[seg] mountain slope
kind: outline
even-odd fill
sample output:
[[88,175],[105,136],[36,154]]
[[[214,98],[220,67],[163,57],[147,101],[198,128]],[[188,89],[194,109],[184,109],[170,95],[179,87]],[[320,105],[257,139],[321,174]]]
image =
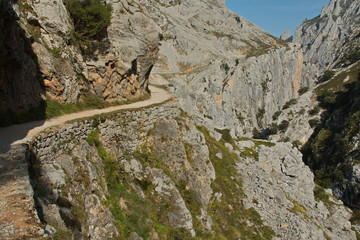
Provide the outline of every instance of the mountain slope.
[[277,111],[289,100],[298,96],[298,89],[311,83],[310,79],[317,73],[303,64],[302,52],[300,46],[295,44],[289,44],[268,34],[254,24],[226,9],[223,2],[193,1],[180,1],[182,3],[169,5],[151,2],[146,7],[156,14],[151,14],[152,18],[162,28],[159,60],[152,73],[162,76],[163,80],[178,97],[181,107],[200,122],[205,123],[208,127],[227,128],[232,130],[232,134],[239,136],[245,135],[250,136],[253,128],[258,128],[270,121],[273,113]]
[[347,63],[349,55],[353,54],[357,56],[357,60],[359,60],[360,22],[360,0],[331,0],[328,6],[324,7],[321,13],[318,17],[304,21],[300,27],[296,31],[293,42],[300,42],[305,49],[304,58],[305,62],[316,64],[322,71],[327,68],[332,68],[337,65],[350,64]]

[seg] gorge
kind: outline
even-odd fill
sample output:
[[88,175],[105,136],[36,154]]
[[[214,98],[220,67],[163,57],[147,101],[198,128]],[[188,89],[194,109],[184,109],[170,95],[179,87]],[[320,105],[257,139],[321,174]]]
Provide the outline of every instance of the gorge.
[[[126,0],[88,1],[62,0],[17,1],[1,0],[0,5],[0,137],[0,239],[296,239],[360,239],[359,189],[360,179],[359,145],[360,113],[359,87],[360,73],[360,0],[331,0],[318,17],[305,21],[298,28],[291,43],[272,36],[242,17],[225,8],[225,0]],[[101,106],[103,111],[67,118],[76,109],[90,109]],[[66,120],[46,126],[54,119],[45,119],[63,114]],[[122,105],[115,111],[113,106],[131,100],[134,105]],[[85,16],[97,20],[88,25],[81,19]],[[41,131],[30,135],[31,129],[42,126]]]

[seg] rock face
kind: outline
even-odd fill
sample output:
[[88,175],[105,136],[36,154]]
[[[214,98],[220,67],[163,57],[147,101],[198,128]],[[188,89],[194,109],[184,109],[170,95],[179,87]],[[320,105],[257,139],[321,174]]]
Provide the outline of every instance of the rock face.
[[21,27],[19,23],[18,6],[8,1],[0,1],[0,26],[1,30],[0,37],[0,93],[0,113],[3,117],[6,111],[10,108],[22,110],[27,110],[38,105],[41,100],[43,93],[41,82],[38,78],[38,71],[39,67],[34,53],[31,47],[31,40],[27,38],[27,34]]
[[291,42],[293,40],[293,36],[291,34],[289,30],[286,30],[281,34],[280,39],[281,39],[285,41]]
[[[350,17],[358,18],[358,1],[334,1],[324,10],[317,31],[309,21],[301,29],[315,31],[304,39],[297,32],[298,43],[287,43],[271,36],[250,22],[226,9],[224,0],[149,0],[138,2],[130,0],[110,1],[102,2],[111,5],[111,21],[103,37],[104,49],[97,49],[93,55],[86,55],[72,39],[73,22],[62,0],[21,1],[13,5],[7,0],[1,2],[0,26],[4,27],[6,34],[0,36],[0,50],[6,49],[12,40],[15,46],[14,51],[0,51],[1,92],[16,106],[15,110],[29,108],[46,98],[68,103],[77,101],[80,95],[91,93],[110,101],[138,96],[146,89],[152,69],[158,75],[153,78],[167,85],[179,100],[143,109],[125,111],[76,121],[48,129],[38,135],[27,146],[18,146],[0,157],[0,179],[6,179],[9,167],[16,166],[23,176],[19,179],[9,179],[9,183],[28,187],[19,195],[8,194],[5,188],[1,188],[0,203],[20,202],[25,199],[26,205],[5,205],[29,214],[21,218],[27,225],[2,225],[12,211],[1,211],[0,226],[0,239],[47,237],[57,239],[325,239],[357,239],[349,220],[352,212],[328,191],[315,184],[313,172],[302,162],[302,155],[292,144],[254,140],[244,137],[252,134],[253,128],[266,129],[274,120],[281,128],[281,133],[271,138],[275,140],[298,140],[305,142],[313,132],[308,118],[321,115],[322,110],[311,112],[316,104],[315,96],[309,91],[299,96],[305,86],[312,87],[318,74],[325,67],[340,63],[337,59],[344,58],[339,49],[342,43],[349,50],[355,36],[350,30],[358,31],[356,25],[350,25]],[[359,167],[358,90],[357,84],[350,101],[344,109],[334,108],[324,126],[333,128],[346,114],[353,116],[338,132],[318,129],[313,149],[333,153],[322,145],[339,140],[351,140],[351,151],[344,162],[353,164],[345,182],[338,182],[332,192],[345,201],[358,202]],[[342,86],[347,82],[346,77],[332,85],[321,84],[313,91]],[[335,38],[333,42],[324,35],[324,44],[320,44],[320,31],[328,29]],[[20,82],[31,89],[19,97]],[[348,165],[337,164],[334,170],[349,170]],[[9,68],[19,74],[16,79],[5,70]],[[359,66],[355,63],[344,72],[354,77],[350,69]],[[23,102],[32,95],[33,99],[26,107]],[[1,102],[2,112],[10,106]],[[16,82],[4,81],[7,75]],[[304,54],[301,45],[309,47]],[[29,175],[33,191],[29,189]],[[333,47],[338,53],[330,53]],[[317,51],[327,53],[320,56]],[[30,231],[17,231],[22,228]]]
[[82,95],[93,94],[108,101],[123,100],[140,96],[148,90],[148,78],[151,70],[157,59],[159,27],[150,19],[142,7],[132,1],[122,1],[108,2],[112,7],[110,26],[106,28],[107,35],[102,41],[108,43],[105,51],[96,51],[89,55],[81,51],[73,36],[74,29],[73,22],[62,0],[51,1],[43,0],[35,2],[31,1],[22,1],[17,4],[4,0],[1,9],[1,26],[3,30],[1,37],[1,69],[0,86],[2,90],[0,105],[0,111],[5,112],[11,109],[15,112],[29,110],[29,108],[38,106],[41,101],[46,99],[53,100],[63,103],[75,103]]
[[303,164],[299,151],[288,143],[275,143],[245,139],[235,140],[231,138],[229,131],[209,131],[204,127],[196,126],[190,118],[180,110],[177,103],[169,103],[156,107],[133,111],[126,111],[111,115],[76,122],[50,129],[38,135],[31,143],[31,149],[34,155],[31,161],[32,183],[35,190],[35,201],[46,231],[50,228],[52,237],[67,239],[103,239],[107,237],[125,239],[168,239],[174,237],[182,239],[192,239],[196,236],[201,239],[241,238],[258,239],[356,239],[349,220],[351,212],[329,194],[325,193],[325,197],[319,198],[316,192],[322,189],[314,185],[312,172]]
[[[330,200],[325,204],[319,201],[318,196],[313,194],[315,186],[313,180],[313,175],[309,168],[302,162],[301,154],[289,143],[279,143],[274,146],[269,146],[260,145],[258,152],[259,154],[257,162],[248,157],[245,162],[242,162],[237,165],[238,172],[244,172],[244,187],[249,190],[245,193],[259,214],[270,223],[279,235],[284,239],[353,239],[354,235],[351,231],[351,224],[346,220],[351,216],[351,212],[345,207],[338,208],[339,201],[333,199],[329,196]],[[239,147],[245,146],[242,142],[238,142]],[[331,233],[327,229],[332,229]]]
[[298,96],[299,87],[313,84],[310,79],[318,73],[304,64],[302,51],[299,45],[287,43],[268,34],[252,23],[228,10],[220,3],[215,4],[208,1],[181,1],[180,4],[160,5],[150,2],[146,6],[152,12],[151,17],[162,29],[159,61],[155,66],[154,71],[163,82],[167,83],[178,98],[182,108],[191,115],[195,117],[197,122],[205,124],[209,127],[225,128],[232,129],[232,135],[250,135],[253,128],[260,128],[271,120],[271,116],[288,100]]
[[[297,30],[293,41],[303,44],[304,51],[304,60],[316,64],[321,71],[328,69],[336,73],[334,77],[316,87],[313,92],[312,100],[305,104],[304,100],[302,105],[306,110],[302,118],[296,117],[291,119],[290,128],[286,133],[292,140],[305,140],[310,138],[303,148],[304,160],[314,171],[316,181],[325,187],[332,189],[335,195],[347,205],[353,208],[359,208],[359,190],[357,174],[357,164],[359,140],[357,136],[358,129],[359,101],[359,79],[360,67],[359,63],[360,57],[359,26],[360,16],[359,1],[330,1],[329,5],[324,7],[320,15],[314,19],[306,20]],[[303,124],[312,121],[315,130],[311,135],[308,127],[303,128],[302,133],[293,126],[300,126],[299,119],[304,119]],[[313,105],[311,112],[312,117],[306,114],[307,106]],[[296,112],[296,105],[288,111]],[[320,107],[316,105],[315,97],[319,101]],[[294,139],[295,135],[305,137]]]
[[305,50],[304,57],[304,61],[315,64],[321,69],[331,68],[342,62],[344,58],[357,48],[359,44],[359,23],[360,19],[359,0],[331,0],[328,6],[324,7],[321,13],[318,17],[309,20],[305,20],[300,27],[297,28],[293,42],[301,43]]

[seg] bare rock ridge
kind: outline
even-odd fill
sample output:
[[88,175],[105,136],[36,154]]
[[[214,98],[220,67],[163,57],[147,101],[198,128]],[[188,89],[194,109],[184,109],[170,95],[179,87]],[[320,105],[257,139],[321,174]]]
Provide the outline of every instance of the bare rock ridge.
[[359,31],[360,11],[359,6],[360,2],[357,0],[331,0],[328,6],[325,6],[318,17],[304,21],[301,26],[297,28],[293,41],[296,42],[301,43],[305,50],[304,53],[304,61],[318,65],[321,69],[325,69],[334,67],[347,57],[352,51],[359,48]]

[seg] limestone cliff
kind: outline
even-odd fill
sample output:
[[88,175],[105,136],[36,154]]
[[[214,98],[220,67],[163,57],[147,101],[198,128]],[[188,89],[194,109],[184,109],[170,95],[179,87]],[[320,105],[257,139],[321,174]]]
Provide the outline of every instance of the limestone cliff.
[[85,51],[88,47],[84,49],[84,43],[75,37],[74,22],[62,0],[50,1],[45,0],[37,1],[25,1],[14,2],[7,0],[1,0],[1,62],[0,66],[1,72],[0,82],[1,92],[0,111],[3,113],[10,110],[15,112],[28,110],[32,107],[37,107],[42,100],[55,100],[62,103],[75,103],[81,95],[92,94],[108,101],[123,100],[138,97],[148,90],[148,78],[153,65],[157,61],[158,41],[158,27],[136,2],[128,1],[118,1],[105,3],[111,5],[111,20],[101,38],[92,44],[100,47],[89,53]]
[[359,0],[331,0],[328,6],[323,7],[321,14],[318,17],[304,21],[301,26],[297,28],[293,41],[296,42],[301,43],[305,51],[304,54],[304,59],[306,62],[316,64],[321,70],[331,68],[339,64],[346,64],[347,57],[355,51],[359,52],[359,36],[360,26],[359,28],[360,17]]
[[18,25],[19,17],[16,11],[16,4],[13,4],[9,1],[1,1],[0,4],[0,60],[0,113],[5,115],[4,111],[11,108],[22,110],[27,110],[38,105],[42,98],[43,92],[41,81],[39,79],[39,64],[31,46],[31,40],[25,36],[27,36],[25,31]]
[[304,64],[303,55],[300,45],[289,44],[268,34],[252,23],[225,8],[224,4],[205,1],[186,1],[156,4],[156,1],[150,1],[146,6],[152,12],[151,17],[162,28],[159,60],[152,71],[162,78],[163,83],[167,83],[178,98],[182,108],[197,119],[197,121],[205,124],[209,127],[228,128],[232,130],[232,134],[237,136],[250,135],[254,127],[260,128],[269,122],[273,113],[279,110],[288,100],[298,96],[299,87],[311,84],[317,73]]
[[[310,20],[305,20],[301,26],[297,29],[294,40],[302,44],[304,51],[304,61],[316,64],[320,71],[325,73],[318,78],[317,84],[312,91],[307,92],[280,113],[275,121],[278,127],[283,122],[287,122],[287,128],[280,131],[270,138],[274,140],[286,140],[291,141],[299,147],[303,144],[304,162],[315,172],[315,181],[324,187],[332,189],[335,195],[348,206],[354,209],[359,209],[359,177],[358,173],[359,143],[358,133],[359,129],[359,106],[360,57],[359,26],[360,14],[359,1],[330,1],[329,5],[324,8],[319,16]],[[359,218],[355,213],[354,221]]]

